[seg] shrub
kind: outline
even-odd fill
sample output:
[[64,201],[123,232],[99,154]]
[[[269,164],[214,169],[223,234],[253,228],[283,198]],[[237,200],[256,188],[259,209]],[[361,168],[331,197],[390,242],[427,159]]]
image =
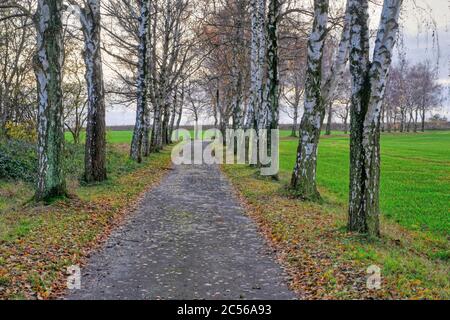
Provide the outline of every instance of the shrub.
[[[23,180],[29,182],[34,182],[37,174],[37,167],[38,163],[36,151],[36,144],[17,140],[5,139],[0,141],[0,178],[6,179]],[[64,171],[67,177],[77,178],[81,177],[84,167],[84,150],[83,146],[66,143],[64,151]]]
[[71,178],[81,178],[84,170],[84,145],[69,143],[66,142],[64,149],[64,170],[66,177]]
[[35,144],[17,140],[9,140],[0,141],[0,178],[13,179],[19,179],[30,182],[34,181],[37,173],[37,160],[35,148]]
[[24,141],[31,143],[35,143],[37,140],[37,133],[35,124],[32,121],[28,121],[20,123],[15,123],[10,121],[5,124],[6,136],[10,139]]

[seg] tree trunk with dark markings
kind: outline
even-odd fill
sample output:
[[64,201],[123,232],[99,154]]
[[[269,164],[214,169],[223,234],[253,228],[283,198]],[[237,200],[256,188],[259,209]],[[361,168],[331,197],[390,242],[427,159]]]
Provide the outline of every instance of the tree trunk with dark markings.
[[88,0],[85,7],[81,11],[80,18],[85,41],[84,57],[86,68],[86,77],[88,97],[88,107],[86,131],[85,158],[85,169],[84,178],[86,182],[101,181],[106,180],[106,137],[105,108],[102,59],[101,55],[100,18],[100,0]]
[[304,112],[300,125],[299,142],[297,152],[296,162],[291,180],[291,187],[297,196],[304,199],[315,200],[320,197],[316,184],[316,175],[317,149],[319,137],[325,111],[325,107],[321,92],[322,76],[322,62],[324,42],[327,29],[328,12],[329,0],[317,0],[314,2],[315,14],[312,31],[308,41],[307,73],[306,74]]
[[133,134],[131,145],[130,156],[134,161],[141,162],[142,160],[142,151],[145,127],[146,125],[146,119],[148,122],[147,89],[147,76],[148,72],[147,61],[147,43],[148,21],[148,0],[140,0],[139,35],[139,55],[137,85],[137,95],[136,118]]
[[348,230],[366,234],[370,237],[376,237],[380,236],[379,221],[379,196],[380,174],[380,124],[381,110],[388,73],[392,58],[392,53],[398,28],[398,20],[402,0],[384,0],[381,18],[375,43],[372,63],[369,58],[368,0],[351,0],[350,5],[352,17],[350,65],[352,79],[351,132],[350,139],[350,177]]
[[48,200],[54,197],[66,195],[66,185],[63,170],[64,131],[61,80],[61,72],[63,56],[62,27],[62,0],[39,0],[35,17],[37,29],[37,51],[35,57],[35,71],[37,80],[38,94],[38,170],[35,200]]

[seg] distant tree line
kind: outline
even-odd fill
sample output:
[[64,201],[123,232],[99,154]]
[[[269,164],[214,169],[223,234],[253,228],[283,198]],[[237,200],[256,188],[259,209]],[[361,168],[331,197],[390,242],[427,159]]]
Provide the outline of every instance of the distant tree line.
[[381,122],[382,120],[381,129],[388,132],[394,131],[405,132],[411,132],[424,131],[427,118],[433,110],[438,110],[441,105],[443,97],[443,87],[436,82],[437,72],[429,61],[415,64],[409,64],[406,60],[402,60],[398,65],[393,67],[391,71],[386,90],[386,97],[383,104]]

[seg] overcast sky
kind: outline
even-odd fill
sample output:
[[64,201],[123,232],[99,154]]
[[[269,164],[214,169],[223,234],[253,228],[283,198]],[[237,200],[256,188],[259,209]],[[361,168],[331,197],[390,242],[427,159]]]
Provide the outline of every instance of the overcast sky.
[[[404,0],[404,6],[402,16],[402,24],[404,36],[404,43],[407,59],[413,62],[419,62],[427,59],[439,65],[439,82],[447,87],[447,97],[450,90],[450,35],[449,31],[450,13],[450,0]],[[130,125],[134,124],[135,118],[135,111],[131,108],[126,109],[117,108],[107,110],[106,119],[108,125]],[[379,20],[379,10],[371,12],[371,26],[375,28]],[[447,99],[439,113],[450,116],[450,99]],[[291,120],[284,115],[280,115],[280,121],[288,124]],[[437,38],[433,31],[432,23],[436,23],[437,33]],[[190,121],[186,117],[183,122]],[[209,122],[206,118],[203,122]],[[373,10],[377,10],[374,6]]]

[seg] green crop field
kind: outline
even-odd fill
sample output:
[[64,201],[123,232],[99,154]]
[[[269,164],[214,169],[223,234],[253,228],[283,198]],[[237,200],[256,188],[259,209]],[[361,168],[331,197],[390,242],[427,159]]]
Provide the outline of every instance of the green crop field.
[[[132,131],[127,130],[121,131],[114,131],[108,130],[107,133],[107,139],[109,143],[122,144],[126,143],[130,143],[132,138]],[[291,132],[288,130],[282,130],[280,134],[282,136],[280,137],[285,137],[289,136]],[[66,136],[66,140],[72,143],[73,139],[69,132],[66,132],[65,134]],[[81,140],[84,141],[85,137],[84,131],[81,135]],[[194,137],[194,133],[191,129],[191,136]]]
[[[131,142],[132,135],[132,131],[114,131],[108,130],[107,133],[107,140],[109,143],[120,144],[127,144]],[[72,142],[73,142],[73,140],[72,135],[68,132],[65,133],[66,139],[67,141]],[[84,131],[81,135],[81,139],[83,143],[85,139],[85,134]]]
[[[428,132],[424,134],[383,134],[381,140],[381,152],[382,160],[380,204],[382,213],[386,216],[411,229],[448,234],[450,230],[450,132]],[[322,137],[319,145],[318,168],[318,181],[319,187],[334,194],[339,200],[346,201],[348,196],[349,166],[349,140],[347,136],[339,136]],[[280,148],[280,176],[288,182],[294,164],[296,148],[298,143],[297,139],[281,141]]]

